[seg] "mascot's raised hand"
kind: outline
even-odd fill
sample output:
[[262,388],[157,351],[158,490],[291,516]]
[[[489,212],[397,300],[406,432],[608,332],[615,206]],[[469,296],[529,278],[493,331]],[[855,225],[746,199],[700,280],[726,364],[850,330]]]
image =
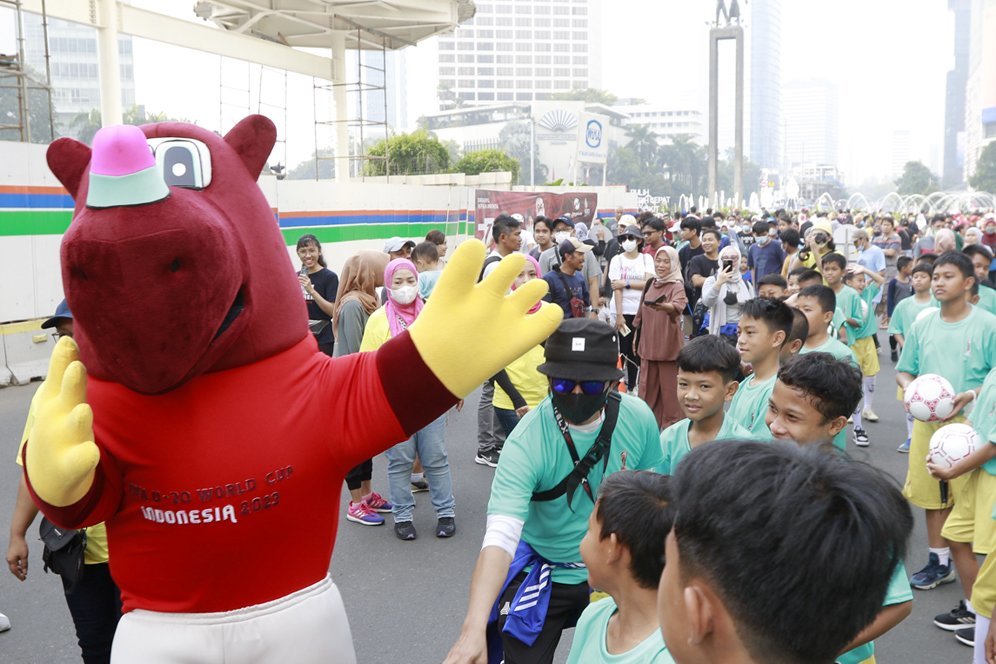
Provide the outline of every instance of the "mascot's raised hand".
[[462,243],[444,270],[425,308],[410,329],[410,335],[423,360],[443,385],[458,397],[466,396],[488,378],[549,336],[560,323],[563,313],[559,307],[546,303],[535,314],[527,316],[526,312],[546,293],[548,286],[544,280],[531,280],[511,294],[507,294],[512,283],[521,271],[525,261],[521,254],[515,253],[504,258],[486,279],[476,284],[486,252],[482,243],[474,240]]
[[92,411],[86,401],[86,370],[78,358],[78,349],[71,338],[63,337],[59,341],[51,357],[48,375],[41,387],[33,426],[29,434],[31,454],[26,456],[26,468],[32,478],[35,491],[45,502],[60,507],[72,504],[79,500],[89,491],[100,456],[94,440]]

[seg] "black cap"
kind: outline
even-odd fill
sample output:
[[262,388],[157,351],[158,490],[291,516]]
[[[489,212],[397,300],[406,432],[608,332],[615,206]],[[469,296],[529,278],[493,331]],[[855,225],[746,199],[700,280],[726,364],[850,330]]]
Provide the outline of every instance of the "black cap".
[[72,320],[73,316],[65,299],[58,305],[58,306],[53,316],[41,324],[42,329],[52,328],[56,326],[61,319],[67,319]]
[[550,336],[545,345],[545,362],[536,368],[539,372],[551,377],[578,380],[619,380],[624,374],[617,366],[619,352],[616,331],[612,326],[597,320],[585,318],[572,318],[563,321],[556,331]]
[[572,228],[576,227],[575,226],[575,222],[568,216],[564,215],[559,217],[555,220],[554,219],[553,225],[556,225],[558,223],[562,223],[566,224]]

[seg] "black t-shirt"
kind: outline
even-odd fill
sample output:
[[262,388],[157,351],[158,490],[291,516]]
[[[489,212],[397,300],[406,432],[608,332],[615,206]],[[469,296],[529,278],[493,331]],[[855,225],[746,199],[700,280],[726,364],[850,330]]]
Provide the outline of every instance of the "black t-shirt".
[[682,274],[684,274],[692,258],[704,254],[704,248],[700,245],[696,248],[692,248],[690,244],[685,244],[678,253],[681,265]]
[[543,299],[559,306],[564,310],[565,318],[569,318],[573,316],[570,304],[570,300],[575,297],[583,301],[586,308],[590,306],[590,296],[587,283],[579,270],[571,275],[561,273],[557,267],[553,270],[543,275],[543,279],[548,282],[549,292]]
[[[316,292],[327,301],[334,302],[336,297],[339,281],[337,275],[326,267],[316,272],[308,275]],[[334,342],[334,338],[331,323],[331,317],[322,310],[310,295],[304,294],[308,310],[309,320],[316,320],[329,321],[324,330],[316,336],[317,342],[321,344],[329,344]]]
[[685,277],[686,283],[691,290],[691,298],[689,302],[689,307],[694,307],[695,303],[701,298],[701,287],[695,287],[692,283],[692,275],[698,275],[707,278],[715,273],[719,267],[719,263],[718,258],[714,260],[710,259],[704,253],[690,259],[686,271]]

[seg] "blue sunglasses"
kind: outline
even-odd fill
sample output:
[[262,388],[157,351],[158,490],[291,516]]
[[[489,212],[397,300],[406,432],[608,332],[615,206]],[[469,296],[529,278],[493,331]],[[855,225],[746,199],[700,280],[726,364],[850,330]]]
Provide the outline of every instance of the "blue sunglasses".
[[587,395],[600,395],[606,390],[607,381],[587,380],[577,381],[577,380],[558,378],[551,378],[550,381],[552,389],[556,394],[567,394],[572,393],[576,386],[580,385],[582,392]]

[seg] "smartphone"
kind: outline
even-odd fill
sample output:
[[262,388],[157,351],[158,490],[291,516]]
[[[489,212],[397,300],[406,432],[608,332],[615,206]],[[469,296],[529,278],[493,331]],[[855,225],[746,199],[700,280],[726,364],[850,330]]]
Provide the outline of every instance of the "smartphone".
[[624,324],[624,325],[620,331],[620,333],[623,337],[628,336],[631,332],[631,330],[628,325]]
[[725,271],[733,272],[734,266],[734,260],[723,260],[722,265],[722,269]]

